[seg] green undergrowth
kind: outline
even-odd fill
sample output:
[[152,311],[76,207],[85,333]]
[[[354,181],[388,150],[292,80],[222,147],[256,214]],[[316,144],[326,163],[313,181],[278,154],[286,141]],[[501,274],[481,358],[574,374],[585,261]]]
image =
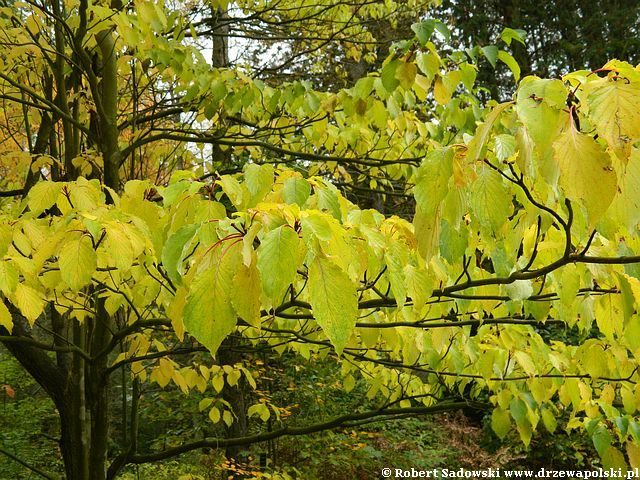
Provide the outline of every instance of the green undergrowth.
[[[495,437],[482,413],[451,412],[427,417],[413,417],[364,423],[352,428],[324,432],[304,437],[286,437],[248,448],[247,463],[235,466],[224,464],[223,452],[214,450],[195,450],[176,459],[152,464],[128,467],[119,478],[125,480],[220,480],[228,478],[232,471],[244,473],[247,479],[285,480],[294,479],[306,480],[377,479],[383,467],[408,469],[459,468],[536,468],[595,467],[593,448],[584,437],[577,435],[538,435],[528,450],[523,447],[515,431],[502,443]],[[39,386],[5,350],[0,350],[0,447],[36,469],[61,475],[62,465],[56,442],[59,432],[54,406]],[[269,366],[260,379],[263,395],[274,403],[291,405],[288,410],[280,413],[285,421],[303,425],[320,422],[340,411],[375,407],[356,403],[363,397],[362,385],[357,382],[352,392],[346,393],[341,385],[327,380],[338,377],[330,362],[301,365],[285,358]],[[199,395],[194,392],[187,398],[175,389],[155,388],[144,393],[140,444],[143,449],[158,450],[172,445],[182,436],[224,435],[207,424],[206,415],[198,413]],[[11,458],[0,454],[0,480],[42,478]],[[252,432],[269,427],[256,419],[251,425]],[[112,406],[117,409],[117,398]]]

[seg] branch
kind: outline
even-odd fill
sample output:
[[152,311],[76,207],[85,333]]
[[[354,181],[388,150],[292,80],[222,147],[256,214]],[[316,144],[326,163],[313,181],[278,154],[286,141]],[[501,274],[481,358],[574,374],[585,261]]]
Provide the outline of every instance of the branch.
[[5,450],[0,447],[0,453],[10,458],[16,462],[23,466],[29,470],[49,480],[56,480],[58,477],[47,473],[31,465],[20,459],[14,455]]
[[149,143],[160,140],[170,140],[184,142],[203,143],[235,147],[259,147],[281,155],[291,156],[312,161],[334,161],[340,163],[348,163],[359,164],[369,166],[382,166],[390,164],[400,164],[417,165],[422,157],[414,157],[397,159],[392,161],[370,157],[353,158],[292,151],[266,142],[252,140],[236,141],[210,136],[202,136],[171,133],[162,133],[142,138],[134,142],[122,150],[122,156],[121,163],[132,152],[137,148]]
[[24,92],[32,98],[44,104],[49,108],[43,108],[55,113],[61,118],[71,123],[90,137],[92,137],[91,131],[75,119],[62,110],[53,102],[46,99],[24,84],[16,81],[7,75],[0,73],[0,78],[3,79],[19,90]]
[[25,193],[25,189],[15,189],[17,190],[0,191],[0,198],[8,198],[17,196],[21,196]]
[[225,448],[229,446],[240,446],[263,442],[286,436],[301,436],[341,427],[353,422],[379,417],[390,417],[409,414],[422,415],[454,410],[468,407],[487,408],[489,405],[473,402],[453,402],[427,407],[415,407],[388,409],[385,408],[358,413],[344,415],[328,421],[303,427],[284,427],[280,429],[240,438],[208,438],[153,453],[134,455],[129,458],[127,464],[139,464],[158,461],[177,456],[190,451],[202,448]]
[[53,345],[40,342],[31,337],[25,336],[4,335],[0,335],[0,342],[4,343],[5,345],[9,343],[20,343],[43,350],[47,351],[67,353],[76,353],[87,360],[91,358],[89,354],[75,345],[71,345],[67,347]]
[[[65,402],[64,393],[67,380],[63,371],[55,365],[51,358],[41,349],[28,343],[14,341],[3,339],[2,342],[19,362],[29,373],[44,389],[54,401],[57,405],[61,402]],[[13,335],[9,335],[9,333],[4,327],[0,327],[0,335],[4,336],[30,338],[26,320],[13,306],[9,303],[8,308],[13,318]]]

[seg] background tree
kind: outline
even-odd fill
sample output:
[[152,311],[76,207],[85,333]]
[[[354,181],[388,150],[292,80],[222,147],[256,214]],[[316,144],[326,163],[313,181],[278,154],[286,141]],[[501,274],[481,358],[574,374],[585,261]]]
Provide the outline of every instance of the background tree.
[[[524,75],[536,75],[546,78],[555,78],[572,71],[584,69],[591,70],[597,69],[610,59],[623,59],[635,64],[640,60],[640,41],[637,35],[640,24],[640,7],[636,2],[616,1],[593,1],[571,0],[543,3],[524,0],[477,2],[462,0],[445,0],[431,14],[450,25],[456,32],[454,44],[459,48],[476,44],[487,45],[494,43],[504,28],[520,29],[526,32],[526,43],[511,42],[512,52]],[[484,68],[479,71],[479,82],[489,88],[494,99],[506,98],[510,92],[511,80],[503,75],[495,75],[491,69]]]

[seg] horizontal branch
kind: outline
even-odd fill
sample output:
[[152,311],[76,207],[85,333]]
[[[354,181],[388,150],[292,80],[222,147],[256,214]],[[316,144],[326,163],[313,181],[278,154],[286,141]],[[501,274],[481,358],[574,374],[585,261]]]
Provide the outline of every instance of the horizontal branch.
[[31,337],[7,335],[0,335],[0,342],[5,344],[12,343],[18,343],[28,345],[42,350],[55,352],[68,353],[77,353],[88,361],[91,357],[87,352],[74,345],[64,346],[59,346],[40,342]]
[[378,167],[390,164],[399,164],[418,165],[423,157],[412,157],[389,160],[365,156],[357,158],[326,155],[304,152],[299,152],[286,149],[263,141],[249,140],[242,141],[238,140],[229,140],[208,135],[204,136],[170,133],[166,132],[141,138],[131,144],[123,150],[123,161],[132,152],[136,149],[146,144],[161,140],[169,140],[183,142],[202,143],[225,146],[236,147],[259,147],[281,155],[289,156],[312,161],[334,161],[338,163],[347,163]]
[[358,413],[343,415],[328,421],[303,427],[290,427],[286,426],[277,430],[239,438],[208,438],[153,453],[132,455],[127,461],[128,464],[139,464],[158,461],[174,457],[193,450],[204,448],[225,448],[231,446],[244,446],[267,441],[286,436],[301,436],[346,426],[350,423],[378,417],[392,417],[398,415],[424,415],[472,407],[481,409],[490,407],[489,405],[475,402],[452,402],[428,407],[412,407],[374,410]]
[[0,191],[0,198],[8,198],[12,197],[21,196],[25,193],[25,189],[16,189],[14,190]]

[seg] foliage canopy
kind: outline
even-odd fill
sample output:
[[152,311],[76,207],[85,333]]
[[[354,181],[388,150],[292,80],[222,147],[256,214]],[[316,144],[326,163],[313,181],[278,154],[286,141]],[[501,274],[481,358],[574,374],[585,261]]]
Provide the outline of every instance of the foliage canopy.
[[[431,19],[414,25],[415,38],[397,44],[380,69],[344,89],[322,92],[306,81],[283,82],[242,67],[212,66],[195,40],[202,25],[177,6],[141,2],[125,6],[81,2],[15,3],[0,9],[3,39],[0,68],[0,96],[4,114],[2,160],[8,171],[0,221],[0,339],[52,397],[61,416],[61,447],[68,479],[113,479],[125,465],[161,460],[200,448],[241,446],[286,435],[301,435],[381,416],[427,413],[468,406],[492,408],[492,428],[502,437],[514,426],[526,445],[537,430],[587,430],[605,466],[640,466],[639,386],[640,222],[640,69],[614,59],[597,71],[577,71],[559,79],[523,78],[512,101],[482,107],[473,90],[478,61],[506,63],[518,81],[519,68],[507,51],[496,45],[441,56],[430,36],[450,34],[444,25]],[[271,356],[291,351],[307,362],[329,357],[339,365],[345,390],[362,381],[376,409],[354,412],[310,426],[279,418],[280,409],[263,398],[239,408],[238,391],[257,390],[250,356],[265,349]],[[139,391],[149,382],[207,395],[200,405],[214,424],[227,424],[227,435],[189,439],[161,450],[140,451],[137,441]],[[286,10],[268,2],[237,2],[234,8],[263,22],[317,18],[330,37],[336,25],[395,11],[395,2],[364,3],[356,12],[337,0],[325,8],[291,0]],[[125,373],[121,387],[132,393],[123,403],[132,413],[122,421],[129,433],[114,452],[108,450],[110,416],[107,406],[115,372]],[[214,30],[230,18],[227,2],[212,2]],[[254,427],[275,418],[279,426],[250,434],[247,416]],[[364,54],[354,46],[346,55]]]

